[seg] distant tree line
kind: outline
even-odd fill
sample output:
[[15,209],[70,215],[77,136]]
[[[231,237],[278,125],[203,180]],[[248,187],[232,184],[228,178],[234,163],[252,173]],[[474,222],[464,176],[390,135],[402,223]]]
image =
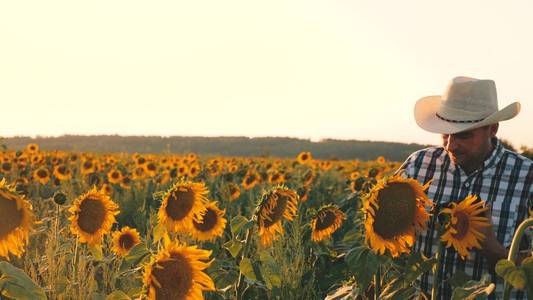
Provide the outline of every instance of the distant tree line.
[[44,150],[83,151],[105,153],[123,152],[132,153],[185,153],[194,152],[201,155],[252,156],[294,157],[302,151],[310,151],[315,158],[322,159],[337,159],[348,160],[353,159],[368,160],[383,156],[388,160],[401,161],[414,151],[427,147],[427,145],[349,140],[340,140],[328,139],[316,142],[304,139],[277,137],[250,138],[246,137],[187,137],[175,136],[171,137],[149,136],[131,136],[103,135],[91,136],[65,135],[58,137],[18,137],[4,138],[3,143],[10,149],[20,150],[30,143],[37,143]]
[[[82,136],[78,135],[66,135],[58,137],[14,137],[2,139],[0,144],[4,144],[7,149],[18,150],[30,143],[36,143],[44,150],[58,150],[105,153],[125,152],[130,153],[187,153],[192,152],[202,155],[295,157],[302,151],[310,151],[315,158],[322,159],[334,159],[349,160],[353,159],[370,160],[382,156],[388,160],[397,161],[404,161],[412,152],[429,146],[429,145],[351,140],[342,140],[328,139],[317,142],[303,139],[280,137],[263,137],[259,138],[237,137],[190,137],[174,136],[170,137],[150,136],[130,136],[108,135]],[[506,147],[532,158],[533,154],[533,149],[523,147],[518,151],[507,140],[501,140]]]

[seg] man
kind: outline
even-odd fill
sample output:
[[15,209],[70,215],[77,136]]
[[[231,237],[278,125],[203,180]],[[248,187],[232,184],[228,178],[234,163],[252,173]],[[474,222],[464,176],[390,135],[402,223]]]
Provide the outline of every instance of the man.
[[[462,77],[456,77],[450,83],[442,96],[430,96],[419,99],[415,105],[414,114],[417,124],[424,130],[442,135],[442,146],[423,149],[410,155],[399,170],[404,176],[416,179],[423,184],[432,180],[427,193],[437,207],[442,207],[451,201],[459,202],[469,195],[473,194],[484,200],[491,208],[488,215],[493,224],[484,230],[485,239],[482,243],[483,250],[472,250],[470,259],[462,260],[454,248],[448,248],[443,252],[440,271],[439,299],[450,299],[452,291],[448,280],[455,274],[461,271],[479,281],[482,274],[489,272],[492,276],[492,282],[498,282],[496,292],[500,294],[503,286],[501,278],[497,278],[494,272],[494,265],[498,260],[506,258],[513,235],[519,224],[528,216],[528,203],[533,197],[533,161],[504,148],[496,136],[499,126],[498,122],[508,120],[516,116],[520,110],[520,105],[517,101],[499,110],[494,81]],[[439,238],[435,225],[435,219],[433,215],[426,232],[418,237],[414,250],[433,257],[439,245]],[[431,276],[427,274],[422,279],[422,287],[427,293],[431,288]],[[524,297],[522,293],[514,293],[513,297],[517,299]],[[495,299],[495,292],[488,298]]]

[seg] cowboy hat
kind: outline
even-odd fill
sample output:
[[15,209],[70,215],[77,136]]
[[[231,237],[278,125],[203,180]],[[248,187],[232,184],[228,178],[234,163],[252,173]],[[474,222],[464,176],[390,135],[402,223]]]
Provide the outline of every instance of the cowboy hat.
[[443,95],[431,96],[427,96],[420,99],[416,102],[414,110],[414,116],[417,124],[423,129],[430,132],[444,134],[452,134],[481,127],[510,119],[516,116],[520,110],[520,103],[515,101],[499,111],[495,84],[493,80],[482,80],[466,77],[456,77],[452,79]]

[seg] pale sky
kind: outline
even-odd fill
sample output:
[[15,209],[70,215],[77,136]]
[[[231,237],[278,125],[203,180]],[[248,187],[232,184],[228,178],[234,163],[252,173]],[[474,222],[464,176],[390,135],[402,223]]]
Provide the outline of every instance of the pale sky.
[[217,136],[284,136],[317,139],[328,138],[412,142],[436,144],[440,136],[422,131],[412,118],[415,101],[423,96],[442,94],[450,79],[457,75],[496,80],[500,109],[514,101],[521,101],[522,112],[514,119],[501,123],[499,136],[508,139],[516,146],[525,145],[532,146],[533,92],[531,79],[533,70],[533,1],[299,1],[279,0],[257,1],[248,0],[178,1],[2,1],[0,8],[0,136],[29,135],[95,134]]

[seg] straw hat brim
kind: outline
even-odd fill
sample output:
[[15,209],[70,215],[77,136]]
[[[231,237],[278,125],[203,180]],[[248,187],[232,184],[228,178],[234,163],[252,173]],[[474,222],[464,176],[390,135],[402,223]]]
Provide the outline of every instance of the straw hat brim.
[[437,94],[436,96],[427,96],[420,99],[416,102],[414,110],[414,116],[417,124],[423,129],[430,132],[442,134],[452,134],[464,131],[481,127],[510,119],[516,116],[520,111],[520,103],[518,102],[511,103],[504,108],[490,115],[479,122],[473,123],[459,123],[446,121],[439,118],[436,115],[443,97]]

